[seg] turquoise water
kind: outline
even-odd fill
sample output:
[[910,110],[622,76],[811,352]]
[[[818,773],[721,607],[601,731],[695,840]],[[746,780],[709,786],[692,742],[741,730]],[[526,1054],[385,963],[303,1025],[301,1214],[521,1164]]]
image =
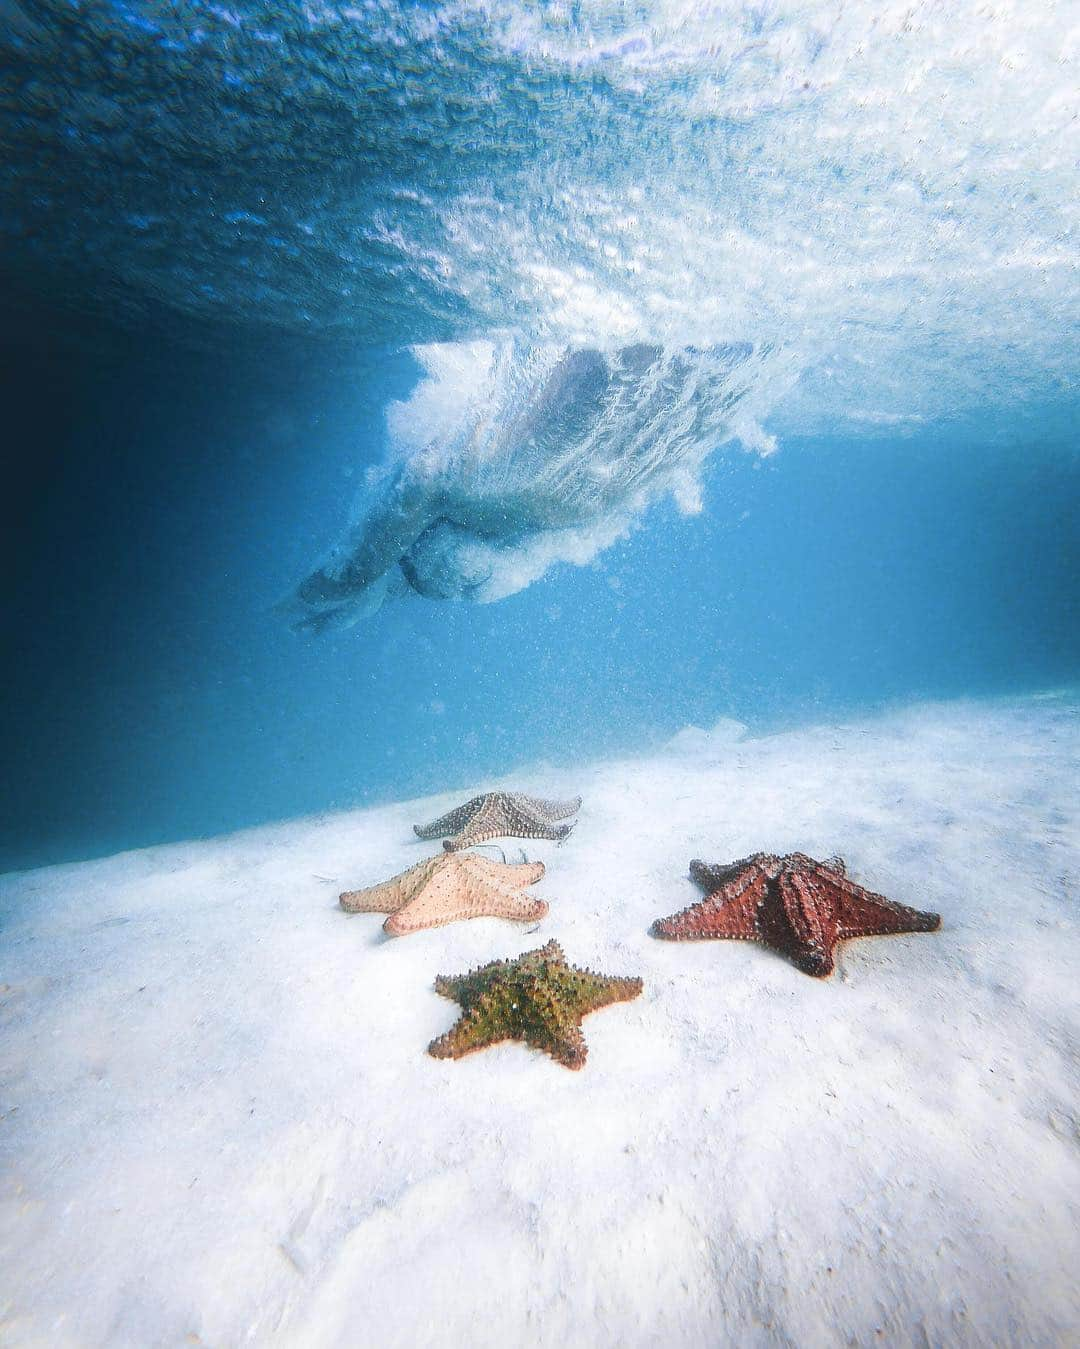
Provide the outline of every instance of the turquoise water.
[[82,4],[3,7],[6,159],[2,172],[4,402],[11,454],[6,498],[0,867],[28,867],[309,812],[476,783],[534,762],[628,753],[728,715],[763,731],[895,701],[1045,689],[1080,676],[1080,456],[1075,442],[1078,292],[1065,9],[1023,15],[917,5],[872,16],[819,5],[494,7]]

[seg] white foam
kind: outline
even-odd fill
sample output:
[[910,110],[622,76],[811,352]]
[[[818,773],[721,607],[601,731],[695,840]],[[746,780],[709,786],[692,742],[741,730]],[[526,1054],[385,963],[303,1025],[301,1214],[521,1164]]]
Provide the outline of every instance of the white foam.
[[496,358],[496,347],[490,342],[418,345],[413,351],[424,373],[407,399],[392,401],[386,406],[385,417],[391,452],[396,456],[409,457],[423,452],[435,444],[452,442],[459,432],[463,411],[491,395],[488,391]]
[[[545,142],[524,179],[447,203],[449,276],[496,322],[577,345],[649,340],[675,348],[727,340],[784,346],[799,370],[837,367],[843,394],[816,386],[803,414],[843,416],[856,393],[901,405],[881,411],[936,416],[981,403],[1009,404],[1020,389],[1053,386],[1075,368],[1079,257],[1075,245],[1076,27],[1060,4],[1037,8],[963,0],[946,13],[932,0],[867,7],[782,0],[763,7],[657,3],[633,12],[605,3],[578,5],[573,16],[504,3],[492,28],[507,58],[572,82],[588,71],[603,70],[595,104],[599,131],[589,138],[576,105],[550,99]],[[778,380],[772,404],[787,391]]]
[[[4,1081],[1,1336],[9,1346],[168,1343],[318,1345],[573,1344],[1067,1343],[1077,1328],[1076,895],[1080,866],[1080,708],[1074,692],[1026,702],[937,706],[762,738],[712,737],[700,755],[687,742],[650,758],[514,774],[514,787],[586,797],[575,832],[565,846],[525,845],[549,864],[539,888],[553,907],[536,933],[486,919],[384,942],[376,916],[345,917],[334,904],[338,889],[377,881],[425,854],[410,830],[484,783],[429,799],[4,878],[0,895],[6,926],[0,1077]],[[943,913],[941,932],[847,944],[833,981],[819,983],[749,943],[662,944],[646,934],[650,921],[693,900],[688,859],[727,860],[759,848],[845,854],[852,875],[900,901]],[[589,1061],[577,1075],[514,1043],[454,1063],[432,1060],[423,1049],[457,1014],[432,988],[432,978],[534,946],[556,936],[573,962],[645,978],[643,997],[586,1019]]]

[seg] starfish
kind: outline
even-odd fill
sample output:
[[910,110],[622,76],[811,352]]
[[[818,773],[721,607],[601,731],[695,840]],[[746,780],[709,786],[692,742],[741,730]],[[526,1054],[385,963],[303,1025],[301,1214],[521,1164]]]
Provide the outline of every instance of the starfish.
[[864,936],[933,931],[940,927],[940,915],[912,909],[890,901],[847,879],[845,861],[837,856],[820,863],[800,852],[783,856],[759,853],[726,865],[712,866],[695,859],[690,864],[690,877],[709,892],[707,898],[670,917],[655,921],[652,935],[673,940],[716,938],[759,941],[788,957],[803,973],[824,978],[833,972],[835,948],[840,941]]
[[435,985],[436,991],[461,1003],[465,1012],[451,1030],[430,1044],[429,1053],[438,1058],[456,1058],[511,1038],[525,1041],[573,1070],[582,1068],[588,1051],[581,1028],[582,1018],[590,1012],[613,1003],[633,1000],[642,990],[641,978],[613,978],[568,965],[559,942],[552,940],[539,949],[529,951],[512,961],[495,961],[459,977],[438,976]]
[[525,921],[542,918],[549,910],[546,901],[519,892],[540,879],[546,870],[542,863],[506,864],[471,854],[459,855],[445,852],[416,865],[387,881],[361,890],[342,893],[339,902],[346,912],[377,912],[389,914],[383,926],[388,935],[397,936],[467,918],[493,916]]
[[427,840],[443,837],[446,851],[454,851],[498,837],[562,840],[571,832],[573,825],[558,825],[553,823],[575,813],[581,805],[581,797],[566,801],[554,801],[531,797],[518,793],[487,793],[473,798],[466,803],[427,825],[413,827],[417,837]]

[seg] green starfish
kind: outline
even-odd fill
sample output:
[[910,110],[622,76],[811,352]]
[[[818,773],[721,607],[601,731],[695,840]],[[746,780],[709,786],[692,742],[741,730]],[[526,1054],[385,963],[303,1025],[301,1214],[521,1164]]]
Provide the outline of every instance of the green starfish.
[[580,1069],[585,1063],[587,1048],[581,1028],[582,1018],[590,1012],[615,1002],[630,1001],[642,992],[641,978],[612,978],[568,965],[559,942],[551,941],[542,948],[526,952],[514,961],[495,961],[459,977],[438,976],[435,983],[436,992],[460,1002],[465,1012],[451,1030],[431,1043],[428,1051],[437,1058],[457,1058],[507,1039],[518,1039],[546,1052],[570,1069]]

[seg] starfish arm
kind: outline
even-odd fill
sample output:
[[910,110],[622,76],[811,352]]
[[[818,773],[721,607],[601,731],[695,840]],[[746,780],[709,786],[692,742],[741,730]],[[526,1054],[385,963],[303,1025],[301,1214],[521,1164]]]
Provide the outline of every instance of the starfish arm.
[[758,912],[767,894],[768,878],[764,872],[756,868],[744,878],[729,884],[707,898],[672,916],[655,921],[652,928],[652,935],[671,940],[704,939],[715,938],[722,939],[753,940],[759,938]]
[[899,904],[849,883],[857,894],[849,893],[847,887],[837,887],[839,898],[838,926],[840,937],[847,938],[866,936],[935,931],[941,927],[941,917],[937,913],[921,911]]
[[521,922],[534,922],[546,917],[550,910],[549,902],[542,898],[507,890],[503,896],[503,906],[496,912],[491,915]]
[[865,936],[934,931],[941,927],[941,917],[937,913],[921,911],[894,902],[857,884],[842,872],[838,873],[832,864],[838,859],[830,859],[824,866],[830,874],[827,878],[837,891],[839,933],[842,938]]
[[503,884],[517,887],[534,884],[544,876],[546,869],[542,862],[504,863],[475,854],[469,854],[466,860],[469,867],[487,879]]
[[700,887],[710,894],[734,880],[752,864],[751,859],[741,859],[728,864],[709,864],[700,859],[693,859],[689,865],[689,875]]
[[576,826],[576,821],[567,824],[555,825],[545,829],[540,829],[532,836],[536,838],[560,842],[570,836]]
[[561,978],[553,985],[533,978],[525,986],[521,1003],[520,1033],[529,1045],[548,1054],[566,1067],[576,1070],[583,1066],[587,1055],[587,1048],[580,1022],[584,1012],[569,995],[565,981]]
[[484,801],[484,797],[478,796],[426,825],[413,825],[414,832],[419,839],[429,840],[448,837],[458,833],[467,825]]
[[580,797],[576,802],[555,802],[514,794],[502,798],[503,811],[507,824],[507,833],[514,836],[559,841],[567,837],[574,827],[574,823],[558,825],[553,822],[574,813],[580,804]]
[[450,1030],[430,1043],[427,1051],[436,1058],[457,1058],[511,1038],[513,1008],[509,1006],[507,990],[499,989],[485,994],[463,1014]]
[[444,846],[453,851],[461,850],[487,841],[494,838],[504,837],[511,833],[504,808],[496,796],[481,797],[477,807],[471,814],[467,822],[452,833]]
[[339,897],[340,906],[348,913],[366,912],[395,913],[408,903],[427,881],[439,858],[423,861],[385,882],[355,891],[343,892]]
[[568,1018],[559,1018],[556,1022],[539,1030],[527,1033],[526,1038],[529,1044],[550,1054],[555,1060],[571,1070],[579,1070],[584,1066],[587,1056],[587,1046],[582,1028],[578,1022]]
[[514,799],[516,805],[527,812],[548,822],[555,822],[566,818],[579,811],[583,799],[579,796],[569,800],[554,800],[517,795]]
[[485,892],[490,895],[491,913],[495,916],[513,917],[521,920],[538,918],[546,915],[549,910],[549,903],[542,898],[526,893],[520,886],[504,884],[498,881],[490,881],[485,884]]
[[438,975],[435,981],[435,990],[443,996],[458,1002],[467,1009],[478,1000],[487,986],[492,976],[505,967],[506,961],[492,961],[461,976]]
[[567,824],[555,825],[542,829],[538,827],[532,837],[539,839],[561,842],[570,836],[576,826],[576,821]]
[[777,878],[782,910],[774,916],[787,921],[763,923],[762,937],[766,944],[788,957],[797,967],[813,977],[826,977],[833,972],[835,946],[840,937],[837,920],[840,893],[830,876],[812,872],[785,871]]
[[567,973],[568,998],[582,1015],[616,1003],[633,1000],[641,994],[644,982],[638,977],[628,977],[624,978],[600,975],[588,970],[570,968]]
[[818,876],[825,874],[825,878],[834,881],[838,878],[846,878],[847,869],[845,860],[840,855],[833,855],[823,861],[819,861],[801,852],[794,852],[785,859],[789,864],[790,869],[812,873]]
[[471,980],[471,975],[455,976],[437,975],[433,986],[436,992],[445,997],[467,1006],[465,991]]

